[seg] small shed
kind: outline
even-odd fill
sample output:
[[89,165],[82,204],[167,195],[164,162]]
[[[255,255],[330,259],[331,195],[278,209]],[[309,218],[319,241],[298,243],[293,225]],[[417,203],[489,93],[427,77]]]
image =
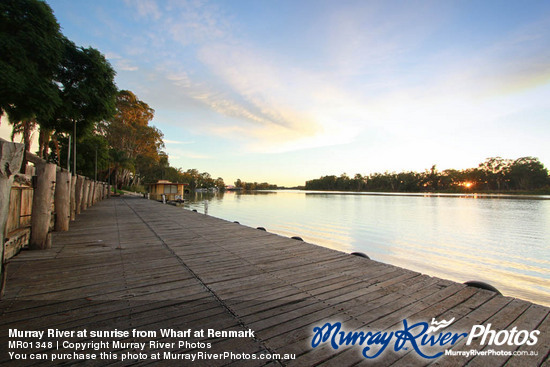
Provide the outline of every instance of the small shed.
[[171,201],[183,200],[184,192],[184,187],[189,184],[179,183],[173,183],[167,180],[160,180],[157,182],[149,185],[149,198],[153,200],[157,200],[162,201],[163,199],[162,195],[166,195],[166,200],[173,200]]

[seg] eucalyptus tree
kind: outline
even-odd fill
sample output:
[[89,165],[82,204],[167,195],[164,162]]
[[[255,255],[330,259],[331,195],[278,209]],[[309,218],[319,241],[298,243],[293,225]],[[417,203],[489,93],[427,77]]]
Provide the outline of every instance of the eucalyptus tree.
[[140,100],[132,91],[122,90],[116,94],[116,105],[115,114],[109,119],[102,122],[100,127],[112,147],[118,150],[125,151],[130,159],[136,159],[139,155],[146,156],[153,158],[158,162],[160,149],[164,147],[162,132],[153,126],[149,125],[154,116],[154,110],[146,103]]
[[[112,118],[105,120],[99,125],[99,130],[106,138],[111,148],[118,152],[124,152],[126,159],[132,161],[131,165],[120,167],[124,185],[130,185],[129,179],[132,178],[132,184],[138,185],[142,181],[152,181],[152,177],[147,177],[152,171],[151,166],[159,165],[161,157],[161,150],[164,146],[163,135],[161,131],[155,127],[149,125],[154,116],[154,110],[146,103],[142,101],[131,91],[121,90],[116,94],[116,110]],[[121,155],[117,153],[117,157]]]

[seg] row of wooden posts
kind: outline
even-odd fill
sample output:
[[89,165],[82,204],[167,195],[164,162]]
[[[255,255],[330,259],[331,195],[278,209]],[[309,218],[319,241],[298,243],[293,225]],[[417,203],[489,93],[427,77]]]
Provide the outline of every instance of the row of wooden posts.
[[52,210],[55,215],[55,231],[67,231],[71,220],[75,221],[76,215],[109,195],[108,185],[102,182],[94,181],[79,175],[73,175],[67,170],[53,164],[44,162],[39,157],[33,157],[27,153],[26,156],[28,160],[35,164],[36,170],[32,211],[30,249],[45,249],[51,247],[49,232]]
[[32,188],[34,192],[32,196],[32,205],[30,225],[30,237],[28,243],[29,249],[46,249],[51,247],[51,230],[60,231],[65,231],[69,229],[70,221],[74,221],[77,215],[100,200],[110,196],[110,186],[103,182],[94,181],[79,175],[73,175],[67,170],[53,164],[49,163],[35,155],[24,151],[24,144],[19,144],[0,139],[0,234],[2,234],[0,270],[4,279],[5,275],[6,248],[5,244],[8,240],[6,230],[6,224],[10,215],[10,200],[13,181],[27,181],[31,178],[19,173],[22,162],[25,160],[34,164],[35,172],[32,177]]

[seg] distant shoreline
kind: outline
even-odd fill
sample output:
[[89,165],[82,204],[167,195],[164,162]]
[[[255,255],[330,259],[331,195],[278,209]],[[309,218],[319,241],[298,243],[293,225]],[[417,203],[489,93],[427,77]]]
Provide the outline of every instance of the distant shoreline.
[[451,197],[474,198],[499,199],[519,199],[542,200],[550,200],[550,194],[545,193],[541,194],[525,193],[520,192],[514,193],[456,193],[434,192],[378,192],[356,191],[317,190],[293,189],[279,189],[275,190],[254,190],[244,191],[242,192],[259,191],[267,192],[288,191],[296,191],[303,192],[310,195],[336,194],[343,195],[355,195],[378,196],[400,196],[423,197]]

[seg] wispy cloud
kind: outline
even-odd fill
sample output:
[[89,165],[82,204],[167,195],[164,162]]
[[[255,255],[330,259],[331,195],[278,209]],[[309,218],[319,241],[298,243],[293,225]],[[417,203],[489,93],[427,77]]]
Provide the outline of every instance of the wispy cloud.
[[162,22],[160,22],[159,27],[163,34],[167,35],[181,46],[187,46],[221,39],[228,35],[230,24],[225,16],[217,5],[208,1],[177,0],[157,2],[156,9],[162,13]]
[[[453,8],[432,3],[405,6],[395,11],[388,9],[394,6],[377,3],[348,3],[328,9],[316,22],[304,25],[304,29],[311,26],[309,38],[301,40],[309,45],[312,52],[290,59],[236,30],[240,26],[230,14],[226,14],[222,5],[204,1],[127,1],[137,15],[155,23],[155,30],[140,39],[146,43],[154,72],[148,87],[152,95],[175,111],[191,107],[206,110],[201,119],[190,122],[182,121],[186,128],[198,134],[209,133],[221,138],[240,142],[244,149],[263,152],[277,152],[351,143],[360,135],[375,129],[415,133],[434,128],[451,131],[456,124],[473,124],[500,118],[503,113],[492,103],[482,101],[519,88],[530,88],[550,81],[550,45],[546,36],[550,30],[547,22],[539,22],[492,39],[475,50],[469,50],[466,42],[459,47],[438,38],[438,34],[450,20]],[[117,58],[119,70],[135,70],[135,64]],[[436,46],[426,47],[432,41]]]
[[162,15],[160,10],[159,5],[156,0],[125,0],[126,4],[135,8],[139,17],[142,18],[151,18],[155,20],[159,20]]
[[126,71],[136,71],[139,69],[138,66],[134,65],[130,60],[126,60],[125,59],[121,60],[117,60],[115,63],[115,66],[117,70]]
[[179,73],[170,73],[166,75],[166,78],[171,81],[175,85],[179,87],[186,88],[192,87],[191,86],[191,81],[189,77],[186,72],[181,72]]
[[170,154],[170,159],[176,161],[178,161],[186,158],[189,159],[193,159],[208,160],[213,158],[213,156],[207,154],[194,152],[195,151],[183,150],[179,149],[175,148],[177,149],[171,149]]
[[137,65],[134,64],[131,60],[124,58],[118,54],[110,52],[106,54],[106,58],[111,61],[114,65],[115,69],[119,71],[136,71],[139,69]]
[[[198,63],[184,70],[185,60],[178,62],[173,55],[163,59],[156,69],[166,81],[179,88],[178,94],[186,95],[222,116],[231,118],[230,123],[237,126],[229,126],[221,119],[200,122],[201,129],[209,128],[211,132],[227,136],[229,130],[236,132],[238,138],[251,138],[255,140],[247,146],[254,146],[258,140],[273,144],[284,143],[317,134],[323,130],[308,111],[296,101],[305,98],[298,93],[309,95],[310,91],[293,91],[293,86],[299,86],[300,80],[290,81],[291,75],[285,75],[284,69],[270,61],[264,50],[242,45],[231,33],[232,27],[229,17],[224,14],[217,5],[206,2],[177,2],[157,3],[154,7],[150,1],[142,3],[129,2],[140,16],[145,16],[147,9],[154,9],[162,13],[162,23],[158,27],[163,31],[155,33],[159,43],[167,43],[166,35],[179,46],[175,54],[187,53],[191,49],[195,49]],[[156,42],[153,36],[150,42]],[[125,71],[129,65],[123,65]],[[152,45],[153,50],[157,47]]]
[[162,140],[167,144],[182,145],[193,144],[196,142],[192,141],[178,141],[166,139]]

